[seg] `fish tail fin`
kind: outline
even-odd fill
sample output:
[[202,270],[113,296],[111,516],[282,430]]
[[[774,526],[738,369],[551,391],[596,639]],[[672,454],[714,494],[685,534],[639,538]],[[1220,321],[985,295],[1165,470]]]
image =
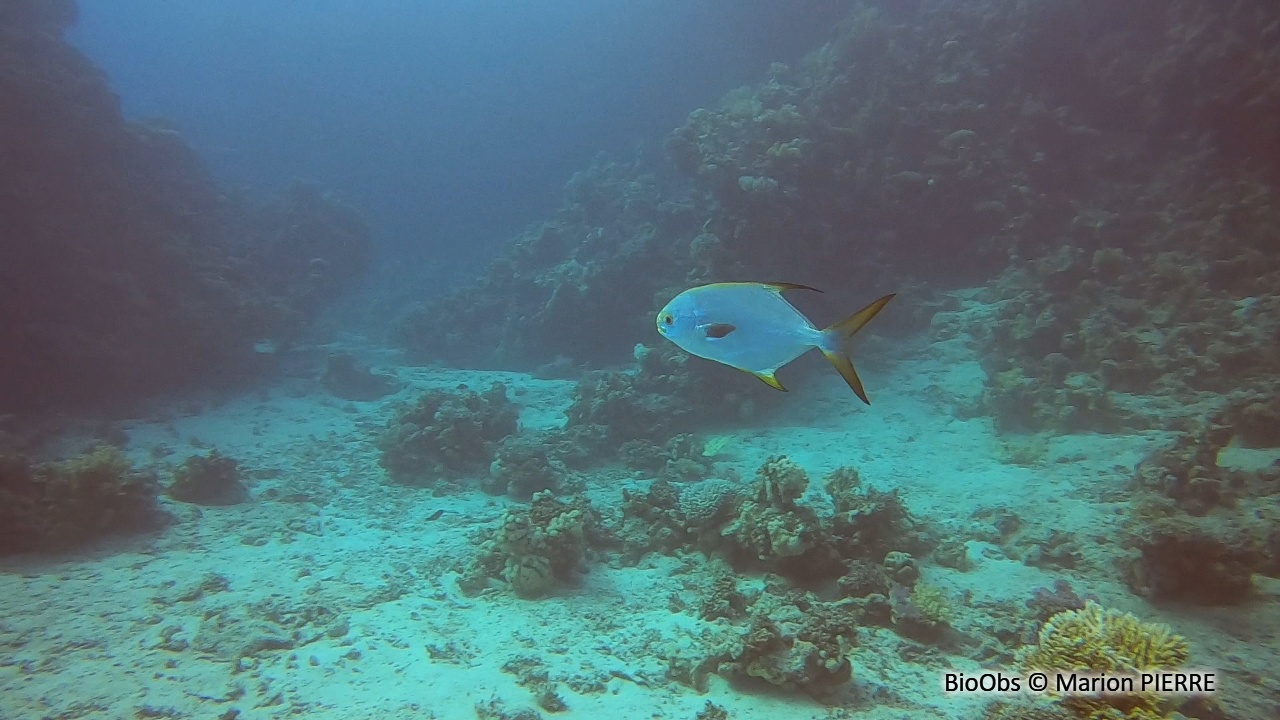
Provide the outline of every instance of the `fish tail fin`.
[[894,298],[896,294],[889,294],[874,301],[848,317],[822,330],[825,342],[820,348],[825,356],[857,396],[866,404],[871,405],[863,385],[851,360],[841,347],[843,341],[853,336],[878,314],[888,302]]

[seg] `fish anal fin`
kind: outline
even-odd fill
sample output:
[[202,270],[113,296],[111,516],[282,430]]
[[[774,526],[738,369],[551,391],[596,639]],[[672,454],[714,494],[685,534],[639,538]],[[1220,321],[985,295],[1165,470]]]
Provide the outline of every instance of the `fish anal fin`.
[[827,351],[823,350],[823,354],[833,366],[857,396],[867,405],[871,404],[860,379],[849,357],[839,352]]
[[822,290],[809,286],[795,283],[777,282],[766,282],[761,284],[780,293],[791,290],[807,290],[822,293]]
[[787,392],[787,390],[777,379],[773,371],[767,371],[765,372],[750,372],[756,377],[771,387],[782,392]]
[[734,325],[726,323],[712,323],[707,325],[702,326],[706,337],[713,339],[722,339],[738,329]]

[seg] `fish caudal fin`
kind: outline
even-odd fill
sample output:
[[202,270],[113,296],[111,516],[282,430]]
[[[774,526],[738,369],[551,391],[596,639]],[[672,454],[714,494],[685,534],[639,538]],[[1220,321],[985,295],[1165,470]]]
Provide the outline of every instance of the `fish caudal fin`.
[[829,341],[828,345],[821,348],[825,357],[833,365],[856,395],[866,404],[871,405],[862,383],[849,357],[840,348],[841,341],[853,336],[878,314],[888,302],[894,298],[896,294],[889,294],[869,304],[849,317],[830,326],[823,331]]

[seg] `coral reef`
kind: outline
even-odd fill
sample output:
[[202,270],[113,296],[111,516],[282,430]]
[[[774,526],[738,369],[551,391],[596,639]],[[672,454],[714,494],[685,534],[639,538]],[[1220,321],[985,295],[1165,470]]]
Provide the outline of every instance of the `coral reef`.
[[[1269,565],[1268,554],[1276,551],[1265,544],[1269,536],[1259,533],[1251,535],[1228,527],[1189,526],[1178,520],[1168,518],[1149,524],[1135,542],[1140,555],[1128,564],[1125,578],[1136,593],[1155,600],[1177,600],[1206,605],[1226,605],[1242,603],[1254,595],[1253,575]],[[1275,575],[1275,566],[1270,564],[1270,572]]]
[[723,557],[736,567],[778,573],[803,584],[837,580],[849,597],[859,597],[858,593],[888,592],[890,581],[911,586],[919,573],[910,553],[928,553],[933,544],[910,517],[897,494],[862,489],[856,470],[841,467],[827,476],[824,487],[835,509],[834,515],[819,513],[815,506],[802,501],[811,481],[801,467],[784,456],[773,456],[762,463],[751,486],[715,478],[688,484],[657,481],[644,494],[623,490],[622,522],[617,535],[633,558],[648,552],[670,552],[678,547]]
[[789,589],[777,578],[767,581],[765,590],[749,599],[732,589],[732,581],[721,575],[702,604],[703,617],[735,618],[743,621],[735,626],[716,625],[716,632],[705,633],[692,648],[673,648],[668,657],[668,677],[705,692],[708,675],[717,673],[746,680],[763,682],[779,688],[803,692],[822,702],[833,702],[853,674],[849,655],[858,643],[856,608],[844,603],[828,603],[817,600],[810,594]]
[[894,552],[908,553],[924,557],[938,543],[908,512],[898,491],[885,491],[861,487],[858,473],[852,468],[845,467],[837,469],[827,476],[824,486],[831,498],[835,513],[831,520],[830,536],[840,555],[847,558],[863,558],[878,562],[885,561]]
[[850,680],[852,669],[848,656],[858,639],[853,613],[838,605],[814,602],[802,597],[785,598],[766,592],[749,608],[749,623],[739,638],[740,645],[733,647],[727,660],[721,662],[720,671],[762,680],[778,687],[800,690],[820,700],[829,698],[834,690]]
[[567,186],[565,203],[552,218],[518,236],[477,283],[410,311],[401,319],[395,336],[413,357],[473,365],[499,364],[530,370],[563,357],[572,363],[612,364],[626,360],[636,339],[651,334],[655,295],[664,285],[680,285],[682,273],[677,238],[695,233],[698,220],[688,200],[662,198],[654,178],[637,165],[615,164],[598,157],[591,167],[575,176]]
[[889,596],[892,626],[899,635],[931,644],[936,643],[953,620],[956,614],[952,603],[940,589],[920,582],[912,587],[897,584],[891,591]]
[[813,508],[798,502],[808,488],[809,480],[803,469],[784,456],[770,457],[758,470],[752,493],[739,503],[735,513],[721,530],[721,548],[734,564],[763,567],[795,577],[838,576],[843,569],[833,547],[829,544],[823,523]]
[[1275,493],[1280,467],[1237,468],[1222,463],[1235,437],[1259,438],[1253,421],[1266,405],[1247,393],[1230,399],[1220,410],[1203,419],[1143,460],[1135,470],[1132,484],[1135,510],[1128,523],[1126,545],[1133,551],[1124,564],[1125,579],[1134,591],[1153,600],[1177,600],[1209,605],[1238,604],[1253,596],[1253,574],[1280,576],[1280,497]]
[[[665,445],[678,436],[708,424],[739,418],[754,411],[764,398],[776,393],[760,383],[743,383],[741,373],[709,363],[693,360],[669,343],[658,349],[638,346],[634,349],[635,371],[610,371],[590,374],[579,381],[574,390],[573,403],[567,411],[567,427],[591,442],[594,452],[611,459],[625,445],[629,444],[626,458],[643,463],[650,462],[637,453],[638,441],[651,445]],[[701,465],[707,464],[701,448],[668,446],[668,459],[678,462],[682,459]]]
[[70,550],[107,536],[145,533],[159,529],[167,522],[167,515],[157,506],[158,483],[153,474],[135,471],[131,462],[112,446],[102,446],[82,456],[63,461],[33,465],[20,456],[0,454],[0,555],[27,552],[50,552]]
[[235,383],[263,375],[273,367],[271,355],[257,351],[260,340],[288,343],[302,332],[324,302],[333,297],[360,271],[371,251],[370,234],[357,215],[315,192],[286,192],[282,198],[264,203],[221,193],[177,132],[161,125],[126,122],[103,74],[61,38],[61,31],[75,18],[75,4],[64,0],[42,3],[18,0],[0,10],[0,105],[8,109],[0,133],[8,152],[0,192],[0,346],[22,350],[0,356],[0,409],[25,412],[59,406],[102,405],[179,388]]
[[[1082,670],[1094,672],[1133,673],[1141,671],[1178,669],[1183,666],[1190,654],[1187,642],[1166,626],[1144,622],[1130,614],[1101,607],[1090,600],[1083,609],[1064,611],[1050,618],[1040,631],[1037,644],[1019,653],[1019,665],[1025,670],[1057,671]],[[1061,702],[1082,717],[1164,718],[1163,698],[1153,693],[1134,694],[1076,695],[1065,697]]]
[[309,184],[294,182],[269,202],[239,196],[227,216],[225,233],[229,251],[250,275],[255,286],[269,288],[273,299],[303,321],[313,319],[326,303],[344,290],[368,268],[372,255],[372,237],[359,212],[336,196]]
[[604,541],[599,515],[584,497],[560,501],[544,490],[534,495],[529,507],[505,512],[492,535],[481,541],[477,555],[466,568],[461,584],[462,589],[472,594],[480,592],[493,580],[502,579],[517,596],[530,599],[542,597],[552,592],[557,583],[572,583],[583,569],[583,563],[590,548],[602,545]]
[[[619,362],[636,339],[652,331],[649,315],[676,289],[707,280],[783,276],[823,288],[860,288],[923,280],[938,288],[996,281],[977,296],[992,312],[932,324],[936,332],[970,334],[980,347],[988,382],[979,406],[1005,431],[1106,432],[1176,426],[1233,387],[1255,387],[1280,374],[1278,356],[1250,350],[1271,345],[1280,327],[1280,264],[1271,250],[1280,220],[1276,169],[1280,152],[1280,55],[1270,35],[1272,9],[1262,0],[1220,5],[1194,0],[1128,5],[957,3],[928,0],[879,10],[856,8],[828,45],[793,67],[775,63],[761,83],[729,93],[717,106],[696,110],[666,141],[667,161],[689,184],[660,183],[658,168],[599,162],[573,182],[556,218],[519,236],[479,283],[437,300],[414,315],[401,342],[428,358],[493,364]],[[621,440],[653,435],[657,417],[681,418],[652,398],[614,414]],[[929,325],[932,316],[955,314],[922,296],[903,307],[902,332]],[[609,395],[629,392],[627,381],[614,377],[583,393],[584,404],[607,407]],[[690,389],[675,384],[651,389],[677,405]],[[835,291],[829,300],[839,307],[852,291]],[[633,410],[640,427],[625,427]]]
[[569,472],[564,463],[554,455],[554,445],[549,452],[547,437],[532,435],[509,435],[501,443],[489,468],[489,474],[481,483],[482,489],[495,494],[505,494],[515,499],[528,500],[537,492],[558,490]]
[[518,408],[508,399],[506,389],[501,383],[495,383],[481,395],[463,385],[453,392],[433,390],[422,395],[412,404],[401,408],[389,422],[387,431],[380,439],[381,463],[393,481],[410,485],[429,485],[437,481],[469,473],[482,474],[490,468],[500,443],[518,430]]
[[1021,701],[1010,702],[1001,700],[992,703],[983,710],[982,720],[1075,720],[1076,716],[1067,709],[1056,704],[1043,700]]
[[703,479],[710,471],[713,463],[703,443],[690,434],[682,433],[674,436],[661,445],[645,439],[625,441],[617,450],[623,462],[628,468],[656,474],[663,478],[675,481],[697,481]]
[[661,552],[668,553],[688,545],[693,541],[695,529],[682,507],[682,497],[701,485],[681,487],[660,479],[652,482],[645,493],[633,492],[624,488],[622,492],[622,517],[617,534],[625,549],[629,560],[636,562],[644,555],[650,552]]
[[248,499],[248,491],[243,482],[238,462],[214,450],[205,456],[191,456],[175,472],[172,482],[166,490],[169,497],[182,502],[208,506],[227,506],[241,503]]
[[1033,619],[1040,623],[1046,622],[1049,618],[1062,612],[1082,610],[1085,606],[1085,600],[1080,597],[1066,580],[1060,579],[1055,582],[1052,590],[1045,588],[1037,588],[1033,593],[1032,598],[1026,601],[1026,606],[1031,612]]

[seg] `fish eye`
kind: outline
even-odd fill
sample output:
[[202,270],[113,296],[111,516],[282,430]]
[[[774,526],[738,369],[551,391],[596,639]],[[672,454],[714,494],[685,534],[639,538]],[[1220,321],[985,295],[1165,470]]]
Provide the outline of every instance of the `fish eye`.
[[669,326],[673,324],[673,318],[671,314],[667,314],[663,316],[662,320],[665,324]]

